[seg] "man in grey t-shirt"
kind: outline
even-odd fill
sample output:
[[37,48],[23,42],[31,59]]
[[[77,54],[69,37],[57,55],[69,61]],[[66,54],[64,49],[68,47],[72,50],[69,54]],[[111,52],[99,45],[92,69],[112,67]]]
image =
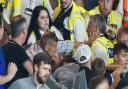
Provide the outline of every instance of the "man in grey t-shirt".
[[34,72],[33,71],[33,76],[17,80],[7,89],[50,89],[45,83],[48,79],[51,73],[52,66],[51,68],[52,61],[51,58],[48,54],[44,52],[45,53],[39,53],[34,56],[33,64],[33,68]]

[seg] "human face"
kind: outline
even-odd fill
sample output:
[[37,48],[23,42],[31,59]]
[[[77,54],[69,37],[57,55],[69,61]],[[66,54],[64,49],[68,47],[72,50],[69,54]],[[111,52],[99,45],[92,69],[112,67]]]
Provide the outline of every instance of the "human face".
[[2,26],[0,28],[0,41],[3,37],[4,33],[3,23]]
[[124,43],[128,46],[128,33],[122,33],[119,39],[119,41],[123,42]]
[[128,52],[123,51],[125,50],[120,50],[122,51],[116,56],[116,60],[118,64],[123,66],[125,69],[127,67],[128,61]]
[[100,84],[98,85],[96,89],[109,89],[109,86],[107,80],[105,80]]
[[112,11],[113,1],[114,0],[99,0],[99,8],[102,15],[107,16],[108,16],[111,11]]
[[54,54],[56,54],[57,42],[53,42],[52,44],[48,44],[47,48],[46,49],[47,53],[53,58],[57,55]]
[[49,24],[49,17],[47,11],[43,10],[41,10],[38,17],[38,24],[41,30],[46,31],[48,30]]
[[71,5],[72,0],[60,0],[61,9],[65,9],[66,8],[70,5]]
[[39,83],[43,83],[47,81],[50,75],[52,67],[51,69],[51,65],[47,64],[44,64],[43,61],[39,67],[38,66],[37,76],[37,80]]

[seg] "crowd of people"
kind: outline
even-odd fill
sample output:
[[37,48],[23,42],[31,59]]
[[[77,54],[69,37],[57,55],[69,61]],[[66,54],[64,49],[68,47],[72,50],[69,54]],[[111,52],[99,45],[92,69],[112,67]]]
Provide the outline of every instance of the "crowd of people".
[[0,89],[128,89],[128,23],[127,17],[128,15],[128,0],[0,0]]

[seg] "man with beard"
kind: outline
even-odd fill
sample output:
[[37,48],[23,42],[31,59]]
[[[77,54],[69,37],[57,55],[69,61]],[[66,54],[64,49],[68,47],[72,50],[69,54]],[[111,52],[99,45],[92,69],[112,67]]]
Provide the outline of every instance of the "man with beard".
[[52,67],[51,64],[52,66],[52,61],[50,56],[46,53],[45,52],[43,53],[39,53],[35,55],[33,62],[33,69],[34,73],[33,71],[33,76],[28,77],[26,78],[20,79],[14,82],[8,89],[50,89],[45,83],[48,79],[50,75]]

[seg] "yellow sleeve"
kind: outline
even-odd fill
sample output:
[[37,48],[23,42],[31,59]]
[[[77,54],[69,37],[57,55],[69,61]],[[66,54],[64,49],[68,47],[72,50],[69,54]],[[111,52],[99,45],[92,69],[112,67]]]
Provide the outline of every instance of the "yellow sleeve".
[[14,17],[18,15],[20,15],[21,4],[21,0],[9,0],[7,4],[7,6],[4,10],[4,12],[10,20]]
[[21,7],[21,0],[14,0],[14,10],[12,18],[13,17],[20,15],[22,14],[20,13]]
[[4,7],[6,2],[6,0],[0,0],[0,5],[1,3],[3,8]]

